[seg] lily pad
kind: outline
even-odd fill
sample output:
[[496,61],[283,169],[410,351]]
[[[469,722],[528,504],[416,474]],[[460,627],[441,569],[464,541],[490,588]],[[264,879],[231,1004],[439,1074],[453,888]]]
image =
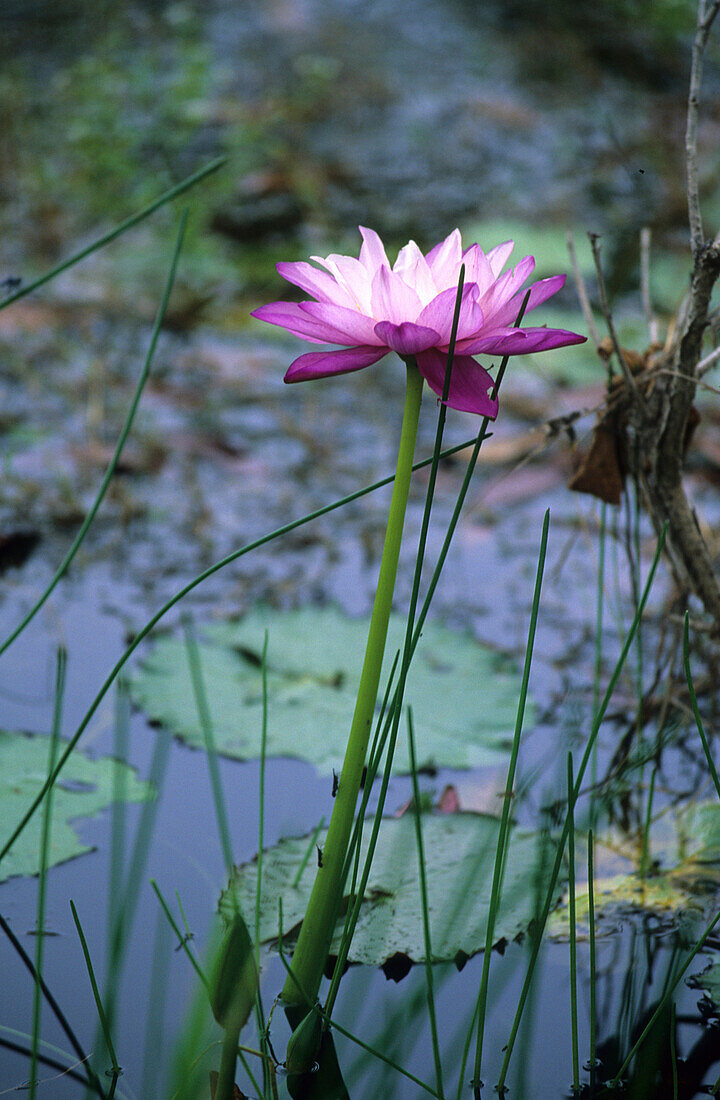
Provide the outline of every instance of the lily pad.
[[[153,790],[149,783],[139,780],[133,770],[125,764],[109,758],[91,759],[75,750],[64,767],[54,791],[52,809],[51,841],[48,856],[48,866],[56,865],[93,849],[83,842],[70,822],[75,819],[93,817],[113,801],[119,771],[123,770],[122,785],[125,801],[138,802],[152,798]],[[49,738],[0,730],[0,819],[3,823],[0,832],[0,846],[12,832],[45,781],[48,772]],[[40,866],[40,846],[42,814],[36,813],[0,865],[0,882],[18,875],[26,876],[38,874]]]
[[720,960],[715,959],[703,971],[692,975],[686,979],[687,984],[692,988],[703,990],[710,1001],[712,1001],[716,1008],[720,1008]]
[[[433,959],[449,961],[476,953],[484,948],[499,822],[495,817],[472,813],[422,815]],[[399,818],[384,819],[348,960],[369,965],[381,965],[398,953],[417,963],[424,958],[423,922],[418,881],[418,860],[414,817],[411,813]],[[312,838],[286,839],[264,852],[260,920],[260,942],[278,940],[278,898],[283,900],[283,938],[294,941],[306,908],[317,870],[313,852],[297,884],[293,884]],[[515,830],[510,839],[502,897],[495,930],[495,942],[514,939],[528,929],[548,888],[551,860],[541,846],[545,841],[537,833]],[[233,894],[246,916],[254,912],[257,875],[257,859],[238,868],[220,902],[220,913],[229,919],[233,911]],[[343,921],[339,921],[330,951],[338,951]],[[366,851],[371,828],[368,822],[364,831],[361,859]],[[327,832],[323,830],[314,842],[322,849]]]
[[[615,933],[631,912],[652,912],[660,920],[687,933],[691,940],[701,933],[694,928],[715,912],[717,897],[720,890],[720,805],[715,801],[688,806],[661,815],[651,824],[649,848],[653,865],[644,878],[628,858],[629,870],[597,876],[594,883],[595,930],[598,935]],[[577,936],[585,939],[589,934],[589,901],[587,884],[578,882],[576,889]],[[569,931],[568,899],[566,897],[550,919],[549,932],[559,938],[567,938]],[[596,848],[596,860],[606,858],[608,853],[621,847],[616,836],[606,838],[608,848]],[[577,863],[581,866],[585,857],[581,854]],[[625,845],[626,857],[632,851]]]
[[[244,760],[259,756],[262,722],[262,686],[261,659],[266,628],[268,632],[268,755],[298,757],[326,772],[340,768],[353,712],[368,628],[367,621],[348,618],[333,608],[309,608],[287,612],[257,609],[238,622],[215,624],[198,631],[200,662],[218,752]],[[419,768],[473,768],[497,763],[506,751],[514,725],[520,681],[510,662],[468,636],[428,624],[415,652],[405,700],[413,705]],[[133,699],[152,717],[192,746],[205,747],[184,641],[168,636],[157,643],[130,685]],[[404,619],[392,616],[381,690],[404,635]],[[410,770],[403,736],[396,757],[398,769]]]

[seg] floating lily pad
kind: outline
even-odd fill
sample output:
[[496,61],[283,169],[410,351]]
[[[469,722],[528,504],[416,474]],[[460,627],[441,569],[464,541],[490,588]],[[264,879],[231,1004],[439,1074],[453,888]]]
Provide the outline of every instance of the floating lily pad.
[[[649,847],[652,865],[644,877],[630,864],[628,871],[597,876],[594,883],[595,934],[610,934],[617,931],[630,912],[652,912],[660,919],[688,934],[690,941],[700,935],[706,918],[714,914],[720,885],[720,805],[715,801],[686,806],[677,811],[660,815],[651,825]],[[576,890],[577,935],[584,939],[589,933],[589,896],[586,882],[578,882]],[[566,898],[550,919],[549,932],[559,938],[567,938],[569,931],[568,899]],[[609,839],[610,847],[616,850],[620,846],[617,837]],[[601,846],[596,852],[596,867],[603,856]],[[579,867],[586,857],[579,855]]]
[[[458,956],[470,956],[484,948],[499,822],[495,817],[471,813],[423,814],[422,819],[433,955],[436,960],[454,960]],[[398,953],[417,963],[424,958],[423,922],[418,881],[418,861],[414,816],[410,814],[383,821],[368,883],[349,957],[350,961],[380,966]],[[296,887],[293,883],[312,838],[286,839],[264,852],[260,922],[260,941],[271,942],[278,938],[278,898],[283,900],[283,937],[293,941],[303,917],[317,871],[314,849]],[[495,942],[513,939],[526,930],[535,916],[548,887],[552,858],[543,857],[541,834],[516,830],[512,835],[507,856],[503,891],[495,932]],[[248,919],[254,914],[257,868],[257,860],[236,869],[230,888],[221,896],[220,912],[229,918],[233,912],[231,889]],[[363,839],[361,859],[367,849],[371,826],[368,822]],[[339,921],[331,950],[337,952],[342,926]],[[315,841],[322,850],[327,832],[322,831]]]
[[[261,659],[266,628],[268,632],[268,755],[298,757],[325,771],[340,767],[351,722],[368,629],[367,621],[349,618],[332,608],[312,608],[287,612],[259,609],[237,622],[213,625],[198,631],[200,662],[218,752],[244,760],[259,756],[262,724],[262,688]],[[406,695],[414,714],[419,768],[469,768],[496,764],[505,752],[514,726],[520,680],[508,661],[468,636],[427,624],[413,660]],[[184,640],[174,637],[161,638],[131,683],[132,698],[152,717],[194,747],[205,746]],[[392,617],[383,676],[388,676],[395,652],[403,643],[404,619]],[[396,757],[398,769],[409,770],[404,734]]]
[[[83,842],[70,822],[75,819],[92,817],[112,803],[119,770],[123,770],[122,785],[125,800],[132,802],[144,801],[152,796],[152,785],[138,779],[134,771],[126,765],[110,758],[90,759],[76,750],[66,764],[55,787],[52,806],[51,842],[49,847],[48,866],[56,865],[91,850],[91,846]],[[41,788],[48,773],[49,738],[0,731],[0,847],[11,833]],[[42,813],[38,811],[0,864],[0,882],[18,875],[28,876],[39,873]]]
[[720,1008],[720,960],[716,959],[707,966],[703,971],[692,975],[686,979],[688,985],[692,988],[700,989],[704,991],[710,1001],[712,1001],[716,1008]]

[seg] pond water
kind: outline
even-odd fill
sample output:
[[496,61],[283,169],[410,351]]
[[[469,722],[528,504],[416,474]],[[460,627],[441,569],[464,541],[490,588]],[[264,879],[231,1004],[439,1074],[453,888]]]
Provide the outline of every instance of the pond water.
[[[647,215],[671,238],[678,224],[675,136],[682,116],[682,45],[656,42],[631,28],[610,59],[583,39],[583,28],[520,19],[497,6],[420,1],[409,14],[393,4],[287,2],[240,5],[214,0],[202,12],[182,3],[122,6],[108,24],[75,3],[59,4],[53,27],[26,5],[8,5],[1,17],[21,90],[15,104],[34,147],[23,152],[18,129],[8,128],[1,269],[30,275],[82,237],[122,198],[122,213],[141,197],[137,169],[152,196],[165,172],[174,177],[230,147],[235,175],[192,212],[200,222],[218,214],[259,234],[251,250],[229,245],[221,256],[192,238],[175,329],[163,335],[122,467],[72,569],[53,598],[0,661],[3,728],[47,733],[52,723],[54,654],[61,643],[69,653],[62,733],[71,736],[128,640],[157,608],[201,569],[282,524],[385,475],[393,468],[403,377],[390,360],[372,371],[307,387],[283,387],[282,376],[298,345],[245,326],[250,305],[276,296],[270,262],[283,257],[282,233],[294,234],[297,253],[334,248],[362,220],[393,236],[429,239],[459,222],[516,217],[628,232],[612,239],[612,276],[625,287],[626,242]],[[31,553],[3,574],[0,635],[12,629],[53,576],[96,490],[134,387],[148,339],[147,305],[158,298],[173,236],[161,217],[158,239],[141,233],[1,314],[5,427],[2,523]],[[522,659],[543,514],[550,507],[552,524],[532,684],[537,717],[523,744],[518,821],[536,827],[565,789],[565,753],[583,751],[592,706],[598,511],[566,490],[570,448],[560,440],[523,469],[489,459],[478,471],[434,603],[432,617]],[[126,756],[143,778],[163,764],[117,1003],[116,1046],[123,1072],[118,1097],[166,1096],[172,1047],[195,994],[196,979],[163,919],[149,879],[172,901],[177,890],[196,946],[205,944],[225,875],[206,760],[132,712]],[[241,614],[262,603],[284,608],[331,602],[352,616],[369,613],[389,494],[384,489],[235,562],[198,587],[161,625],[177,631],[183,610],[199,622]],[[97,1049],[94,1006],[67,899],[78,907],[102,989],[117,899],[111,884],[111,840],[115,810],[76,827],[95,851],[49,872],[45,977],[87,1050]],[[598,1034],[609,1067],[664,986],[677,932],[673,918],[627,909],[598,943]],[[568,944],[548,941],[509,1083],[512,1097],[562,1097],[571,1083]],[[429,1082],[433,1071],[419,969],[395,986],[378,971],[353,967],[344,978],[337,1018]],[[302,761],[279,759],[267,764],[265,844],[310,832],[332,805],[330,782]],[[601,400],[603,385],[569,391],[547,372],[510,370],[494,444],[507,447],[539,420]],[[497,1078],[527,959],[527,945],[512,943],[494,960],[485,1077],[488,1093]],[[438,972],[438,1014],[451,1088],[483,963],[481,956]],[[220,760],[235,861],[253,859],[258,837],[258,763]],[[602,672],[607,679],[629,620],[630,594],[621,515],[610,558]],[[352,1097],[416,1097],[419,1089],[338,1037],[340,1063]],[[505,778],[504,767],[482,772],[440,772],[421,781],[434,795],[452,783],[465,809],[494,809]],[[8,942],[3,942],[0,1024],[30,1030],[32,984]],[[705,1083],[715,1081],[714,1031],[696,1010],[699,992],[680,986],[678,1048],[706,1058]],[[683,789],[708,798],[700,750],[690,737],[665,751],[663,801]],[[31,954],[38,881],[18,878],[0,886],[1,912]],[[406,607],[427,476],[420,474],[411,496],[397,595],[398,608]],[[117,752],[114,692],[107,694],[80,743],[93,757]],[[434,559],[464,471],[462,456],[440,473],[429,555]],[[600,749],[601,776],[634,712],[633,683],[622,681]],[[644,799],[622,790],[617,813],[630,824],[603,864],[604,874],[623,866]],[[28,1059],[5,1049],[0,1054],[0,1094],[27,1080]],[[670,581],[663,575],[651,597],[646,652],[657,646]],[[45,1067],[40,1096],[75,1097],[80,1086]],[[588,1052],[587,943],[580,944],[582,1059]],[[426,394],[418,450],[429,455],[435,431],[435,401]],[[281,986],[282,967],[270,957],[261,982],[266,1009]],[[448,418],[448,445],[472,437],[476,422],[457,412]],[[713,485],[700,467],[692,484],[697,502],[712,514]],[[396,811],[411,796],[409,779],[391,781],[388,808]],[[621,65],[646,42],[644,82]],[[118,144],[112,158],[92,129],[110,121]],[[145,811],[132,804],[125,809],[129,849]],[[65,1049],[68,1043],[45,1009],[43,1037]],[[706,455],[716,445],[717,421],[708,412]],[[36,119],[47,81],[54,92],[45,118]],[[199,323],[193,310],[210,288],[213,298]],[[275,1042],[284,1051],[286,1031],[277,1013]],[[644,566],[654,540],[643,527]],[[227,289],[235,265],[242,291]],[[103,73],[110,88],[89,94]],[[64,157],[68,179],[52,180]],[[266,221],[269,197],[280,219]],[[147,1011],[158,988],[162,1009]]]

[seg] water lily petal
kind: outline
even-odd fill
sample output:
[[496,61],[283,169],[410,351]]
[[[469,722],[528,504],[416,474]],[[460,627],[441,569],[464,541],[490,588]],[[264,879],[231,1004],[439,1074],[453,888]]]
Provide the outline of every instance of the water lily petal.
[[336,279],[328,272],[317,268],[305,261],[299,262],[281,262],[276,265],[279,273],[285,280],[299,287],[316,298],[319,302],[331,302],[336,304],[351,307],[354,303],[353,298],[344,287],[337,283]]
[[385,246],[378,236],[374,229],[367,229],[363,226],[358,226],[363,242],[359,259],[372,279],[372,277],[380,266],[390,267],[390,263],[385,250]]
[[462,261],[462,241],[459,229],[455,229],[447,238],[428,253],[426,258],[438,290],[444,289],[453,284],[457,285],[460,265]]
[[[470,356],[456,355],[453,361],[447,405],[457,410],[475,413],[495,419],[498,411],[498,401],[488,395],[494,384],[491,375]],[[417,357],[418,368],[432,390],[441,397],[443,392],[447,363],[447,354],[434,349],[419,353]]]
[[340,286],[344,288],[349,295],[353,306],[366,314],[370,314],[370,279],[364,266],[358,259],[338,254],[332,254],[325,258],[317,257],[311,257],[330,271]]
[[383,243],[379,236],[374,230],[359,225],[359,230],[363,239],[363,243],[360,252],[360,261],[372,277],[381,265],[390,266]]
[[[437,295],[418,315],[417,323],[434,328],[441,335],[436,345],[441,347],[449,343],[457,293],[457,287],[451,287]],[[472,336],[479,331],[483,323],[483,314],[477,303],[478,287],[473,283],[465,283],[463,287],[458,325],[458,339]]]
[[514,242],[510,240],[494,247],[486,253],[486,257],[491,267],[495,277],[499,275],[512,252],[514,247]]
[[355,310],[327,303],[306,302],[300,304],[301,311],[309,316],[333,329],[336,333],[343,335],[341,340],[336,334],[328,338],[325,342],[346,344],[371,345],[382,342],[375,336],[375,320]]
[[401,248],[392,270],[400,275],[406,283],[414,289],[423,303],[430,302],[437,293],[437,288],[426,259],[415,242],[411,240],[408,244]]
[[415,321],[422,308],[422,304],[416,292],[406,284],[400,275],[392,271],[386,265],[382,265],[377,271],[372,281],[371,302],[370,314],[378,321],[387,320],[397,324],[407,321]]
[[[526,311],[530,311],[543,303],[562,288],[566,280],[565,275],[559,275],[537,281],[532,285]],[[493,327],[512,324],[516,319],[527,290],[521,290],[504,306],[493,315],[492,321]]]
[[291,364],[284,377],[285,383],[290,383],[348,373],[362,369],[375,363],[388,354],[389,348],[365,347],[357,347],[344,350],[303,354]]
[[[357,344],[358,340],[344,332],[328,321],[314,317],[306,312],[305,307],[315,305],[323,310],[341,308],[318,303],[300,303],[276,302],[260,307],[252,312],[252,316],[285,329],[293,334],[314,343],[337,343],[348,346]],[[361,316],[348,309],[356,316]]]
[[466,269],[465,282],[478,285],[480,295],[484,294],[495,280],[496,276],[486,255],[478,244],[474,244],[465,251],[462,259]]
[[533,328],[502,328],[480,335],[475,339],[465,340],[459,350],[464,354],[515,355],[532,353],[585,342],[587,337],[566,330],[541,327]]
[[494,316],[521,288],[534,269],[535,263],[534,257],[528,256],[520,260],[516,266],[499,277],[479,300],[479,304],[483,311],[485,324],[490,327],[495,327]]
[[382,321],[375,325],[375,334],[380,341],[401,356],[414,355],[421,351],[438,345],[441,341],[438,332],[431,328],[410,322],[395,324],[389,321]]

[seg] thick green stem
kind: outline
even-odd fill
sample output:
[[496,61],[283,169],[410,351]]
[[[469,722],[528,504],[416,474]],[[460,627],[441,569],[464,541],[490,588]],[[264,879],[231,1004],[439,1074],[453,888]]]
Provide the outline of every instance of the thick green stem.
[[292,970],[298,982],[289,974],[281,995],[285,1004],[304,1004],[305,996],[314,1000],[318,992],[342,897],[344,863],[353,824],[377,697],[396,577],[417,432],[423,382],[413,358],[407,361],[407,388],[396,472],[376,593],[358,694],[344,761],[322,858],[294,953]]
[[215,1100],[233,1100],[239,1038],[241,1029],[234,1024],[226,1029],[222,1045],[220,1066],[215,1094]]

